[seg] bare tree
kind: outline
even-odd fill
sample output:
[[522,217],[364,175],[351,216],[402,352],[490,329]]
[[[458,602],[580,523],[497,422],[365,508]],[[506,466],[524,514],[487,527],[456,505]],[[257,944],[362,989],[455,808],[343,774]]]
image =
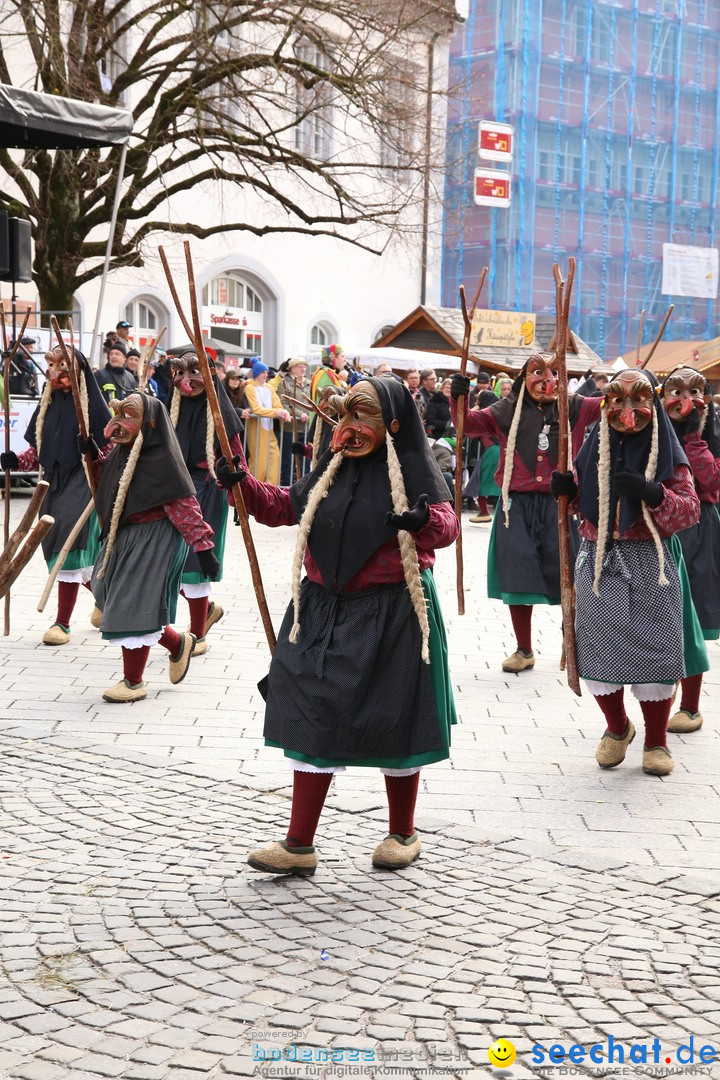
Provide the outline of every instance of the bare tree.
[[[263,234],[285,232],[333,235],[378,252],[420,199],[426,165],[425,45],[435,36],[450,34],[455,4],[445,0],[250,0],[88,0],[7,0],[0,26],[0,81],[130,109],[135,120],[113,248],[112,267],[143,265],[143,245],[153,233],[170,231],[203,238],[233,230]],[[0,206],[32,221],[35,245],[34,277],[43,309],[71,309],[74,291],[100,273],[120,151],[0,151],[0,165],[14,185],[13,194],[0,194]],[[177,221],[170,210],[173,197],[193,189],[199,198],[211,188],[211,198],[230,208],[221,221]]]

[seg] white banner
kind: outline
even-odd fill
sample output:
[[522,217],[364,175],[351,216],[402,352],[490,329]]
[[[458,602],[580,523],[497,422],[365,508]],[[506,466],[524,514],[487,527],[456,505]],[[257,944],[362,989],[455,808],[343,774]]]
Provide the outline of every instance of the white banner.
[[665,243],[663,249],[662,293],[666,295],[716,299],[718,292],[718,249]]

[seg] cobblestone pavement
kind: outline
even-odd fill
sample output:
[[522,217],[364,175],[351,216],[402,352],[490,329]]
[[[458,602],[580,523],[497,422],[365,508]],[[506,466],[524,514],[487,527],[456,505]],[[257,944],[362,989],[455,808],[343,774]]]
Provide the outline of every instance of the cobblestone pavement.
[[[288,812],[288,773],[279,754],[261,746],[262,704],[254,685],[267,669],[267,649],[241,555],[239,529],[230,531],[227,578],[216,591],[228,614],[211,632],[211,652],[194,662],[183,685],[170,687],[160,654],[150,661],[150,699],[132,706],[107,706],[99,695],[119,677],[118,656],[88,624],[92,598],[81,595],[70,645],[47,649],[38,640],[55,613],[34,611],[45,575],[38,557],[14,590],[11,637],[5,639],[0,666],[0,785],[4,817],[0,889],[0,1080],[117,1077],[178,1080],[253,1075],[292,1077],[342,1075],[559,1077],[563,1066],[548,1064],[548,1048],[616,1044],[614,1062],[571,1064],[578,1074],[610,1075],[623,1048],[628,1075],[675,1068],[704,1045],[720,1049],[720,887],[718,769],[718,646],[712,645],[701,732],[671,737],[677,770],[665,781],[641,774],[639,738],[620,770],[598,771],[592,754],[603,725],[593,700],[574,698],[557,669],[559,618],[554,610],[536,612],[536,671],[505,677],[499,662],[513,647],[502,608],[483,599],[487,528],[465,521],[467,615],[456,616],[453,551],[441,553],[437,575],[448,625],[452,670],[460,715],[451,762],[424,770],[417,816],[425,847],[421,859],[401,875],[373,871],[369,856],[386,829],[382,783],[376,771],[353,770],[336,779],[318,834],[321,865],[312,880],[272,880],[245,867],[247,848],[282,835]],[[273,618],[277,626],[289,592],[291,531],[254,528]],[[492,1069],[486,1049],[499,1036],[512,1041],[518,1056],[510,1068]],[[631,1046],[637,1057],[646,1045],[648,1065],[628,1063]],[[704,1075],[720,1077],[720,1064],[703,1064]],[[335,1064],[316,1063],[332,1050]]]

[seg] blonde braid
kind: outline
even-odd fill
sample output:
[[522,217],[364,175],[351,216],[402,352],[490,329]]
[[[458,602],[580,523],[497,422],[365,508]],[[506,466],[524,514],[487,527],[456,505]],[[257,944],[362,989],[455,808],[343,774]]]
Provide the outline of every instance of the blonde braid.
[[175,430],[179,421],[179,418],[182,401],[182,395],[178,389],[174,387],[171,399],[169,412],[172,425]]
[[599,588],[609,530],[610,508],[610,466],[611,460],[609,430],[609,425],[604,414],[600,421],[598,464],[598,527],[597,531],[593,590],[596,596],[600,595]]
[[52,393],[52,389],[49,377],[45,382],[42,395],[40,400],[36,422],[36,452],[39,460],[41,449],[42,433],[46,415],[50,402]]
[[212,410],[209,398],[208,397],[206,412],[206,460],[209,473],[216,480],[215,467],[215,453],[214,449],[215,431]]
[[[91,435],[90,423],[89,416],[89,403],[87,383],[84,371],[79,382],[79,388],[81,409],[86,431],[90,437]],[[85,455],[81,455],[81,461],[91,492],[93,488],[88,467],[86,460]]]
[[292,570],[292,592],[294,617],[289,639],[292,644],[297,643],[300,630],[299,616],[300,598],[300,582],[303,557],[314,518],[320,502],[327,494],[343,461],[342,455],[338,453],[330,460],[327,468],[311,492],[299,524],[299,532],[293,559]]
[[103,562],[98,577],[103,577],[112,550],[114,546],[120,523],[120,520],[128,492],[143,443],[143,435],[141,431],[137,436],[133,445],[118,486],[118,490],[113,507],[111,522]]
[[[659,571],[658,584],[666,587],[669,583],[665,573],[665,567],[664,552],[661,539],[646,503],[642,501],[642,508],[643,518],[647,527],[653,538],[659,562]],[[659,448],[659,428],[657,408],[653,408],[651,446],[645,473],[645,481],[653,481],[656,473]]]
[[[420,574],[416,545],[413,536],[405,530],[398,530],[398,539],[402,560],[404,576],[421,630],[422,640],[421,658],[426,664],[430,664],[429,647],[429,625],[427,613],[427,604]],[[388,461],[388,470],[393,506],[395,514],[403,514],[409,507],[400,463],[390,433],[386,431],[386,442]]]
[[505,527],[509,529],[509,494],[513,471],[514,456],[520,422],[522,406],[525,392],[525,383],[523,382],[515,407],[507,441],[502,486],[502,502],[505,519]]
[[323,422],[320,416],[316,414],[316,419],[313,440],[313,448],[311,464],[311,468],[315,468],[320,454],[320,447]]

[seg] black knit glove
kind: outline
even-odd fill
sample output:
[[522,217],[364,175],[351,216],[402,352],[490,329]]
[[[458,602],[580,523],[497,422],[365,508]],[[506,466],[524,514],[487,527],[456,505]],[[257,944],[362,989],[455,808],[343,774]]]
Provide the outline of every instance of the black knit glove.
[[632,471],[620,471],[615,474],[615,488],[617,495],[626,496],[632,499],[644,501],[649,507],[654,508],[658,506],[664,497],[663,487],[660,483],[646,480],[642,474]]
[[219,457],[216,461],[215,466],[215,471],[218,483],[224,488],[231,489],[235,483],[241,482],[247,474],[247,470],[241,467],[240,463],[241,461],[240,454],[233,457],[232,463],[235,468],[231,469],[224,456]]
[[77,440],[78,449],[81,455],[90,454],[92,460],[96,460],[99,456],[99,449],[97,444],[91,434],[87,439],[83,439],[80,433],[78,433]]
[[19,467],[19,459],[14,451],[0,453],[0,467],[3,471],[7,470],[16,471]]
[[457,400],[462,396],[468,396],[470,388],[470,379],[465,375],[457,373],[452,376],[451,385],[451,396],[453,400]]
[[570,500],[574,499],[578,491],[578,488],[572,471],[561,472],[559,471],[553,471],[551,475],[550,486],[550,492],[556,498],[563,496],[567,496]]
[[428,496],[424,494],[419,496],[417,504],[412,508],[399,515],[392,512],[386,513],[386,524],[399,531],[418,532],[426,523],[429,516]]
[[216,581],[220,568],[220,564],[212,549],[207,549],[196,552],[198,562],[203,576],[208,578],[212,581]]

